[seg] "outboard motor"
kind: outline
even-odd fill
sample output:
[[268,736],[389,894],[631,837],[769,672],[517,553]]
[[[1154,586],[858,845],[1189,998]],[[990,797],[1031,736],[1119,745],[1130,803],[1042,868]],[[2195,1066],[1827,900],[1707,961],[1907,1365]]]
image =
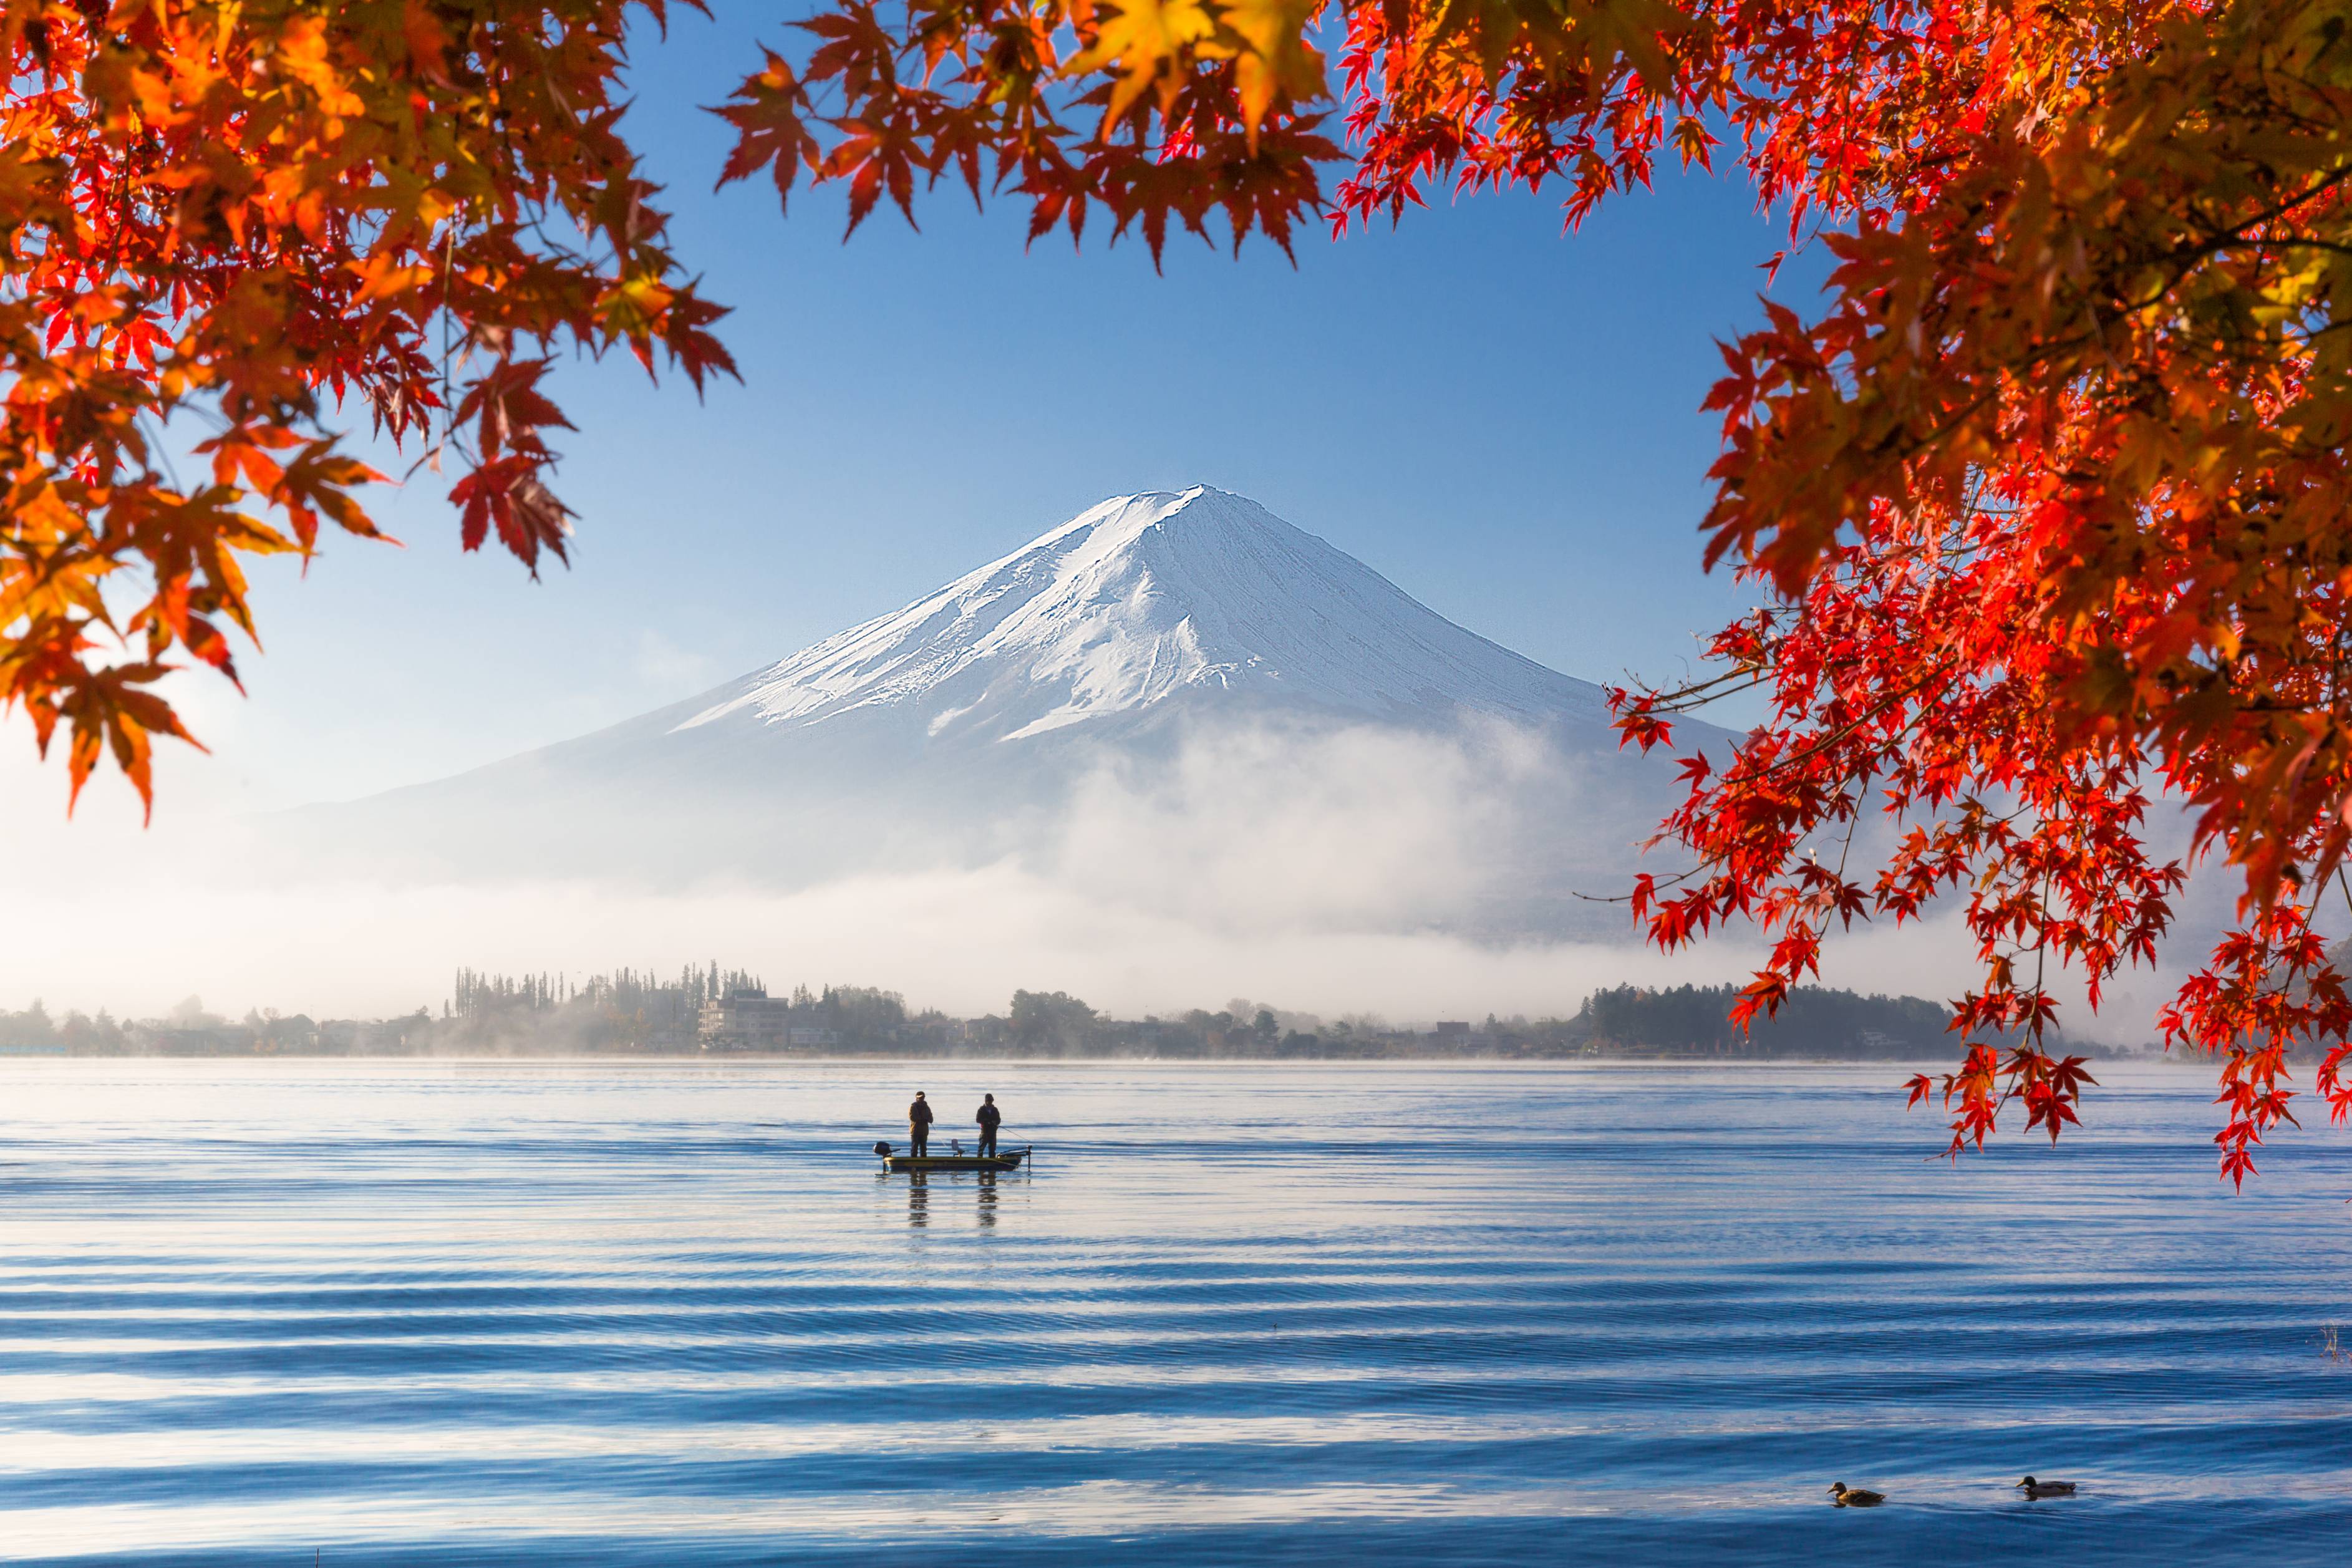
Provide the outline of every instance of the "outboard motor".
[[887,1141],[877,1141],[873,1146],[873,1152],[878,1156],[888,1157],[892,1151],[892,1146]]

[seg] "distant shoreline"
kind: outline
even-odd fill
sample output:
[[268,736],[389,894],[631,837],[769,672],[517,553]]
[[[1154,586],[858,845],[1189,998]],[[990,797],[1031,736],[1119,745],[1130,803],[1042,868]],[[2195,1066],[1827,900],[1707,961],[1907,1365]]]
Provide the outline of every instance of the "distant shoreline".
[[[1396,1067],[1578,1068],[1649,1067],[1762,1071],[1789,1068],[1919,1068],[1948,1071],[1957,1058],[1921,1053],[1877,1058],[1791,1055],[1768,1058],[1630,1054],[1581,1055],[1399,1054],[1204,1057],[1138,1053],[1047,1054],[934,1052],[824,1053],[735,1051],[702,1054],[663,1052],[249,1053],[246,1052],[102,1054],[15,1049],[0,1051],[0,1067],[12,1062],[94,1063],[235,1062],[259,1065],[304,1065],[322,1063],[590,1066],[709,1068],[734,1065],[878,1066],[888,1065],[991,1065],[1011,1067],[1072,1067],[1094,1065],[1178,1065],[1200,1067]],[[2093,1064],[2206,1068],[2210,1064],[2195,1058],[2085,1046],[2076,1051]]]
[[[255,1008],[239,1022],[205,1012],[194,995],[166,1016],[118,1021],[106,1013],[51,1017],[37,1000],[25,1013],[0,1013],[0,1053],[103,1058],[738,1059],[1369,1060],[1939,1062],[1958,1048],[1950,1009],[1922,998],[1802,986],[1787,994],[1775,1011],[1735,1024],[1744,994],[1736,986],[1605,987],[1588,995],[1573,1016],[1496,1016],[1398,1024],[1368,1013],[1327,1019],[1235,996],[1222,1008],[1118,1019],[1064,992],[1013,991],[1005,1014],[958,1018],[934,1009],[911,1010],[898,993],[846,984],[771,995],[757,974],[712,963],[664,983],[630,969],[573,982],[562,975],[505,976],[461,967],[438,1018],[426,1007],[387,1019],[323,1018]],[[2062,1034],[2050,1042],[2064,1053],[2112,1058],[2137,1053],[2131,1047],[2083,1045]]]

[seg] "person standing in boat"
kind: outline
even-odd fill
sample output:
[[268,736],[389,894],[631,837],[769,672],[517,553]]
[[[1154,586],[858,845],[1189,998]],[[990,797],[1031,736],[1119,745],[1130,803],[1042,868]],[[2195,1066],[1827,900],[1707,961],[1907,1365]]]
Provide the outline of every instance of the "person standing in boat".
[[983,1102],[976,1113],[976,1121],[980,1130],[978,1153],[982,1156],[994,1156],[997,1152],[998,1128],[1003,1119],[991,1093],[983,1095]]
[[923,1091],[917,1091],[908,1110],[910,1146],[910,1155],[920,1158],[927,1154],[929,1130],[934,1119],[933,1111],[927,1102]]

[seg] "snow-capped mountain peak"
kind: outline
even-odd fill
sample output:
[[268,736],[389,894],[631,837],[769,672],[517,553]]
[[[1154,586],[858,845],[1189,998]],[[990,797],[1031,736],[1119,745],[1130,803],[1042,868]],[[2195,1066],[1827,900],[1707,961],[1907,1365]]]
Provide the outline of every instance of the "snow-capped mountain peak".
[[739,682],[676,728],[692,730],[724,721],[801,728],[854,712],[890,717],[929,736],[1015,741],[1218,689],[1381,718],[1474,709],[1517,718],[1602,718],[1600,689],[1555,673],[1444,619],[1356,560],[1239,496],[1199,485],[1188,490],[1115,497],[908,606],[828,638]]

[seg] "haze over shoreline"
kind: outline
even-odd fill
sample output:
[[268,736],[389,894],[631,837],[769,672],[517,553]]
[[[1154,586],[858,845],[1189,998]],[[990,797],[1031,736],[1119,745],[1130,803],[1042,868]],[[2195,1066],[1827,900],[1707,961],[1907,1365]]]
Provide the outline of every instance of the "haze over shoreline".
[[1402,1024],[1366,1012],[1329,1018],[1237,996],[1218,1006],[1123,1019],[1066,993],[1015,990],[1003,1010],[970,1017],[910,1006],[898,993],[847,985],[772,994],[754,973],[712,966],[663,977],[626,970],[574,984],[560,977],[493,975],[464,969],[442,1006],[383,1019],[338,1019],[259,1009],[236,1020],[207,1013],[194,996],[158,1019],[0,1011],[0,1054],[96,1057],[791,1059],[942,1058],[1232,1060],[1508,1059],[1903,1060],[1945,1054],[1958,1047],[1948,1009],[1925,999],[1803,986],[1743,1029],[1730,1023],[1738,987],[1601,988],[1564,1016],[1496,1016]]

